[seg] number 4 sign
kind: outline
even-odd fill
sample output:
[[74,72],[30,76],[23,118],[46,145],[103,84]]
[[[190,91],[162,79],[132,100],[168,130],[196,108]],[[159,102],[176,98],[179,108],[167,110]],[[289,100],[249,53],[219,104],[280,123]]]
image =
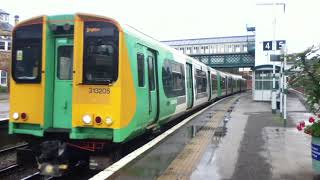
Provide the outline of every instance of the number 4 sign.
[[263,51],[267,51],[272,50],[272,41],[263,41]]

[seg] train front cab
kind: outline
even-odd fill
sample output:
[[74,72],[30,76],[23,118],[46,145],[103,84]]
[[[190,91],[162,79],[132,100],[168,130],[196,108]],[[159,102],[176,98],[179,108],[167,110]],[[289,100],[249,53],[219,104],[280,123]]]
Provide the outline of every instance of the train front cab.
[[[26,134],[41,137],[47,133],[60,132],[67,134],[70,139],[107,139],[115,141],[121,141],[127,136],[121,128],[128,126],[134,115],[136,108],[136,99],[134,85],[122,30],[119,24],[111,19],[83,14],[76,15],[42,16],[28,20],[17,25],[13,31],[12,68],[10,102],[10,110],[9,133]],[[120,105],[125,103],[125,107]]]

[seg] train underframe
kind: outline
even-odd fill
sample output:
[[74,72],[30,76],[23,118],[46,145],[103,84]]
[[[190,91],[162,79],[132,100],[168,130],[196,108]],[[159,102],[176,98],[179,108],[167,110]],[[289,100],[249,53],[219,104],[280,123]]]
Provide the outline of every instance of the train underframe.
[[41,138],[37,138],[30,136],[24,136],[22,137],[28,141],[29,147],[18,149],[17,154],[17,163],[20,165],[37,167],[42,175],[46,176],[59,177],[63,176],[71,172],[85,169],[100,170],[104,169],[122,157],[123,144],[117,144],[104,140],[71,140],[67,138],[60,138],[63,136],[60,134],[52,134]]

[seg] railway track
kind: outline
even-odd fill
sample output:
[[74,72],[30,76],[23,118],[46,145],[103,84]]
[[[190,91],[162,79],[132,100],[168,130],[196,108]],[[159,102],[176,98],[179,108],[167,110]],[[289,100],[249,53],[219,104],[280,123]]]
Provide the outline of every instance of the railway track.
[[6,148],[0,149],[0,155],[3,154],[11,152],[19,148],[27,147],[29,145],[26,143],[22,143],[24,144],[18,144],[20,145],[13,146]]
[[0,169],[0,176],[6,175],[15,171],[19,168],[19,165],[17,164],[13,164],[4,168]]

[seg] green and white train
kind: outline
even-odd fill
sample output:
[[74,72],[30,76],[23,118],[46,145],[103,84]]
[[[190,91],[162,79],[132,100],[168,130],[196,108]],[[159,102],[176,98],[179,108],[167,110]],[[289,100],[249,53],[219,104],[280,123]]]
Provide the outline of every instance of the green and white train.
[[[74,15],[40,16],[20,23],[13,30],[12,66],[11,80],[9,133],[32,136],[41,148],[49,144],[51,148],[55,143],[58,149],[69,147],[77,148],[82,150],[95,151],[108,148],[108,144],[125,142],[146,132],[151,129],[157,129],[177,117],[195,108],[225,96],[246,90],[246,81],[241,76],[220,72],[188,56],[184,55],[162,43],[157,41],[127,25],[106,17],[87,14],[76,14]],[[48,165],[46,154],[40,152],[38,160]],[[57,161],[53,164],[57,167],[67,167],[59,165],[69,165],[70,161]],[[61,154],[49,155],[58,159]]]

